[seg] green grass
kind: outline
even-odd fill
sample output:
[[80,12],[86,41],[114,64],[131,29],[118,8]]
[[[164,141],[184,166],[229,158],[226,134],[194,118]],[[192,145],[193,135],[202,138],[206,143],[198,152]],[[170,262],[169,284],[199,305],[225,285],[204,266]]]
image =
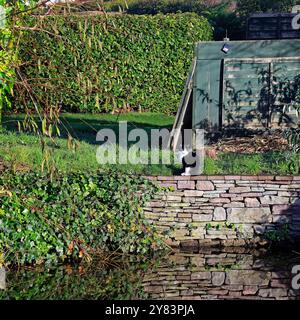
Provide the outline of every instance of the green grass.
[[[174,117],[155,113],[131,113],[115,115],[109,114],[77,114],[63,113],[60,118],[62,123],[60,127],[62,138],[66,137],[68,131],[77,139],[81,141],[85,141],[89,143],[96,143],[96,133],[101,129],[106,128],[110,128],[118,133],[119,121],[128,121],[128,131],[137,128],[142,128],[149,132],[151,129],[172,128]],[[17,122],[24,120],[24,115],[20,114],[3,115],[3,127],[10,131],[17,131]],[[37,123],[39,119],[36,117]]]
[[[148,132],[152,129],[171,128],[175,117],[170,117],[162,114],[144,113],[131,113],[119,115],[65,114],[62,115],[61,137],[54,139],[54,142],[46,138],[47,145],[51,147],[52,153],[52,158],[55,164],[56,168],[64,172],[81,170],[87,172],[92,172],[96,170],[106,171],[107,169],[112,168],[120,172],[149,175],[168,175],[179,174],[181,171],[180,165],[154,165],[132,164],[122,165],[118,164],[114,165],[98,165],[96,158],[96,154],[97,146],[95,137],[98,130],[105,128],[110,128],[118,133],[118,121],[128,121],[128,130],[136,128],[144,128]],[[220,154],[217,159],[205,158],[205,169],[204,173],[209,175],[220,174],[243,174],[247,175],[266,174],[299,174],[300,158],[300,153],[284,152],[268,152],[270,153],[252,154]],[[3,117],[3,125],[4,129],[0,134],[0,157],[13,168],[21,164],[25,164],[34,170],[40,170],[43,158],[39,137],[31,134],[21,133],[17,133],[17,121],[23,120],[23,115],[7,115]],[[78,148],[75,152],[67,148],[67,128],[79,142]]]
[[[118,133],[118,121],[128,121],[128,131],[137,128],[142,128],[149,132],[152,129],[171,128],[175,118],[166,115],[149,113],[132,113],[128,114],[117,115],[65,114],[61,115],[61,137],[54,138],[54,142],[49,139],[45,139],[48,146],[51,147],[53,161],[58,169],[64,172],[81,170],[87,172],[91,172],[97,170],[105,171],[112,167],[116,170],[127,173],[151,175],[171,175],[180,171],[179,165],[145,165],[141,164],[113,165],[98,165],[96,158],[96,152],[97,148],[96,139],[96,134],[100,129],[109,128]],[[34,170],[40,170],[43,159],[43,155],[40,143],[40,138],[35,135],[17,132],[18,127],[17,122],[23,119],[24,115],[7,115],[3,117],[3,126],[4,130],[0,133],[0,157],[10,165],[16,167],[21,164],[25,164]],[[67,135],[68,130],[79,142],[76,152],[68,149]]]
[[[53,146],[52,154],[52,162],[55,163],[55,167],[64,172],[81,170],[87,172],[91,172],[97,170],[105,171],[112,168],[121,172],[136,174],[155,175],[171,175],[175,172],[179,172],[179,166],[165,165],[145,165],[141,164],[111,165],[98,165],[96,158],[96,152],[97,146],[83,141],[80,142],[78,148],[75,152],[67,148],[67,140],[56,138],[53,143],[50,139],[46,139],[48,146]],[[9,132],[2,132],[0,135],[0,157],[13,168],[16,168],[20,165],[24,164],[35,170],[40,170],[43,159],[43,154],[41,148],[40,141],[38,137],[25,134],[20,134]]]
[[205,159],[205,173],[210,175],[219,174],[255,175],[263,174],[280,175],[287,175],[291,174],[295,175],[300,173],[300,153],[288,152],[271,152],[256,154],[238,154],[232,153],[224,154],[220,154],[217,160],[215,160],[208,158]]

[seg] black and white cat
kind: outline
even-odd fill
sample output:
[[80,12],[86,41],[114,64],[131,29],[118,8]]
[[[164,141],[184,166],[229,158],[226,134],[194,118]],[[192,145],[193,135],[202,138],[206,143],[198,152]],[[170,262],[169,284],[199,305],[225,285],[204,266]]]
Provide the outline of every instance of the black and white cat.
[[198,153],[190,149],[186,149],[186,148],[177,152],[177,156],[178,160],[182,163],[184,171],[181,175],[184,176],[198,175],[202,172],[200,172],[201,166],[200,168],[201,163],[200,158]]

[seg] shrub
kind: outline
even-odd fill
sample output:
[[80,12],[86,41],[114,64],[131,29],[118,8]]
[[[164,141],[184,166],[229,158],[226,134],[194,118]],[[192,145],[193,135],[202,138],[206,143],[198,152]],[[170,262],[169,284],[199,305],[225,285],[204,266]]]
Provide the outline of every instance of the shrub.
[[129,3],[127,11],[130,14],[151,14],[164,13],[164,14],[168,13],[189,12],[195,12],[199,14],[203,13],[206,7],[204,1],[200,0],[176,0],[172,1],[168,0],[144,0],[142,1],[134,1]]
[[240,19],[234,11],[234,2],[230,0],[222,1],[184,0],[133,0],[128,2],[126,7],[126,2],[121,0],[115,1],[105,4],[107,10],[116,11],[125,11],[130,14],[152,14],[152,15],[160,13],[166,14],[170,13],[187,12],[193,12],[208,19],[211,24],[214,28],[214,40],[222,40],[226,35],[226,31],[231,40],[239,40],[244,38],[245,32],[242,26],[243,20]]
[[81,173],[74,173],[67,176],[59,176],[53,181],[39,174],[31,173],[18,173],[14,174],[6,173],[0,177],[0,252],[4,253],[6,264],[28,264],[53,263],[84,258],[91,258],[94,253],[105,251],[120,251],[127,253],[145,254],[156,248],[160,248],[162,244],[153,227],[145,221],[142,208],[144,202],[150,199],[156,191],[155,186],[142,178],[111,173],[107,175],[89,175]]
[[15,77],[14,72],[10,66],[11,58],[6,57],[12,53],[10,52],[0,52],[0,127],[1,129],[2,115],[2,111],[11,109],[11,103],[13,92],[13,87],[14,79]]
[[177,110],[187,74],[193,55],[194,44],[198,41],[211,39],[212,30],[206,19],[195,14],[181,14],[177,15],[136,16],[126,15],[110,15],[106,17],[102,15],[84,16],[80,15],[60,16],[51,16],[41,19],[32,17],[26,22],[30,26],[35,26],[33,31],[28,30],[22,33],[19,58],[24,62],[21,68],[22,78],[26,80],[27,87],[19,84],[16,87],[15,108],[22,109],[26,105],[32,107],[28,91],[29,86],[30,95],[34,95],[40,107],[47,107],[51,105],[61,105],[64,110],[82,112],[107,112],[118,109],[149,111],[171,113]]
[[293,6],[298,5],[300,4],[300,0],[238,0],[237,3],[237,12],[242,16],[246,17],[253,13],[258,12],[291,12]]
[[[13,91],[13,85],[15,77],[14,76],[14,71],[12,67],[15,61],[15,56],[13,50],[11,49],[13,42],[11,35],[10,29],[8,27],[4,27],[4,28],[0,26],[0,84],[0,127],[1,129],[2,111],[5,109],[9,109],[11,106],[11,98]],[[0,25],[2,22],[3,16],[0,15]]]
[[286,130],[285,130],[283,134],[283,135],[288,141],[290,149],[296,152],[299,152],[300,150],[300,132],[299,128],[290,128]]

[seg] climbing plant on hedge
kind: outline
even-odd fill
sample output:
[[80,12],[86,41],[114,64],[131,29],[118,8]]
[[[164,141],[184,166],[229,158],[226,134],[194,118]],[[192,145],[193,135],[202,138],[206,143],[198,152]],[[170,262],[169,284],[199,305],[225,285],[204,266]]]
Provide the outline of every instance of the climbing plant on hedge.
[[12,103],[13,89],[16,78],[15,75],[15,70],[18,65],[17,52],[18,42],[15,36],[15,28],[21,26],[24,15],[30,12],[31,9],[36,8],[44,3],[40,1],[38,6],[38,0],[29,0],[25,1],[21,0],[0,0],[0,127],[1,125],[1,117],[3,109],[11,107]]
[[36,173],[12,173],[6,172],[0,176],[0,254],[4,255],[6,264],[30,264],[53,263],[69,261],[77,261],[85,258],[90,260],[93,256],[104,251],[117,251],[125,253],[133,253],[145,255],[153,250],[163,247],[163,243],[153,227],[144,218],[142,207],[157,191],[157,187],[149,181],[142,178],[116,174],[112,172],[105,175],[98,174],[92,175],[81,173],[74,173],[67,175],[59,175],[53,180]]
[[60,106],[65,110],[81,112],[109,112],[117,109],[157,111],[171,113],[177,109],[178,105],[193,53],[195,41],[210,40],[212,35],[212,29],[206,19],[195,14],[185,14],[146,16],[116,15],[59,15],[40,18],[33,17],[27,18],[26,23],[32,29],[21,30],[20,49],[20,58],[23,62],[20,72],[27,85],[26,91],[24,86],[16,86],[15,108],[21,109],[30,104],[28,97],[28,87],[41,107]]
[[0,128],[1,124],[2,111],[5,106],[10,106],[11,102],[9,98],[12,93],[14,74],[12,64],[14,60],[14,54],[11,49],[12,45],[12,36],[10,27],[11,19],[6,17],[10,12],[10,8],[6,6],[6,1],[0,0]]

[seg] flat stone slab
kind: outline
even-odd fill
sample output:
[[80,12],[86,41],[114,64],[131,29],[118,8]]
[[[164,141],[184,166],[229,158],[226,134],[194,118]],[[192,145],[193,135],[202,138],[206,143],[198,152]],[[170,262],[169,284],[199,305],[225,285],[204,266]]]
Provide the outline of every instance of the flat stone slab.
[[268,285],[271,278],[271,272],[258,271],[254,270],[231,270],[227,272],[226,277],[226,284],[233,285],[248,285],[246,286],[260,285],[258,286]]
[[270,208],[231,208],[227,209],[227,221],[231,223],[265,223],[272,222],[271,212]]
[[224,272],[212,272],[212,284],[215,286],[220,286],[224,284],[226,276],[226,273]]

